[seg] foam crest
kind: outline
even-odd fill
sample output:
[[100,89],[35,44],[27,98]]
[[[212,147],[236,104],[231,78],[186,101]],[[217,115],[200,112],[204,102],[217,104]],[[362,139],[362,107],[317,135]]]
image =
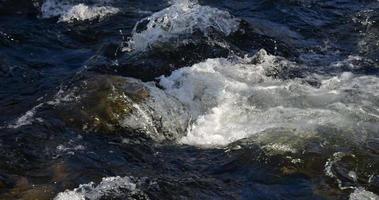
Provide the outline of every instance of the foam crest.
[[350,139],[363,140],[370,134],[374,134],[378,130],[379,114],[379,96],[377,92],[379,88],[379,78],[372,76],[357,76],[347,72],[334,77],[313,76],[320,81],[320,87],[315,87],[307,84],[306,79],[281,80],[270,77],[275,72],[280,72],[283,68],[296,67],[295,64],[274,56],[268,55],[261,50],[258,57],[231,60],[222,58],[208,60],[190,67],[179,69],[170,76],[161,78],[160,83],[167,93],[179,99],[190,111],[194,123],[190,126],[187,136],[181,139],[180,142],[193,145],[209,146],[226,145],[237,140],[253,135],[266,130],[278,128],[289,128],[299,133],[315,134],[320,127],[327,127],[351,132]]
[[83,3],[79,3],[75,4],[71,2],[63,1],[50,0],[46,0],[43,4],[41,8],[42,16],[44,18],[59,17],[58,22],[68,22],[68,23],[76,21],[93,20],[98,19],[100,20],[107,16],[115,14],[119,12],[119,9],[111,6],[107,6],[106,3],[108,1],[100,1],[93,5],[87,5]]
[[23,115],[18,118],[17,119],[14,124],[10,124],[6,127],[9,128],[16,129],[21,127],[24,126],[32,124],[35,120],[40,121],[40,122],[44,120],[40,118],[35,119],[34,117],[38,109],[44,105],[42,104],[38,104],[38,105],[34,107],[30,110],[28,111]]
[[358,188],[352,193],[351,194],[349,199],[352,200],[378,200],[379,198],[379,196],[378,196],[375,194],[369,191],[367,191],[362,188]]
[[127,47],[123,50],[133,51],[131,50],[139,51],[143,51],[151,47],[174,40],[175,43],[187,43],[195,32],[200,32],[203,36],[208,37],[211,32],[215,31],[224,35],[227,36],[239,29],[239,20],[230,15],[228,12],[207,6],[202,6],[193,1],[183,0],[185,1],[173,1],[173,5],[154,14],[138,22],[135,26],[131,37],[127,43]]
[[93,182],[81,185],[77,188],[73,190],[68,190],[60,193],[53,199],[58,200],[86,200],[84,199],[95,200],[113,197],[123,197],[127,198],[129,193],[130,195],[137,194],[139,191],[137,185],[130,177],[122,177],[116,176],[118,177],[111,177],[103,178],[101,182],[97,186]]

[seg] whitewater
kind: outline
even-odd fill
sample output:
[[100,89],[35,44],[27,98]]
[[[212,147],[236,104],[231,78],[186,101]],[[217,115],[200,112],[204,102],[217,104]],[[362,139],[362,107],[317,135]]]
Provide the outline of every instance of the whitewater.
[[[357,3],[342,6],[338,3],[313,1],[255,2],[250,11],[251,2],[209,2],[185,0],[165,1],[157,3],[114,0],[68,1],[47,0],[33,3],[31,8],[39,10],[34,18],[37,28],[28,34],[39,38],[31,40],[31,50],[40,57],[27,53],[24,59],[10,59],[16,52],[6,53],[10,67],[0,71],[3,85],[19,84],[11,74],[24,69],[27,64],[16,66],[24,60],[34,65],[19,77],[30,77],[31,82],[41,79],[37,88],[43,91],[24,91],[23,94],[35,95],[14,113],[1,122],[0,152],[4,153],[4,163],[0,163],[0,198],[27,199],[27,195],[59,200],[142,199],[361,199],[378,199],[379,170],[379,96],[377,22],[379,6],[377,2]],[[32,36],[20,37],[16,34],[1,38],[0,45],[9,45],[4,51],[12,50],[11,36],[20,43]],[[10,100],[0,95],[4,112],[13,113],[11,106],[22,97],[16,96]],[[46,26],[46,22],[51,30],[59,30],[52,36],[39,36],[38,27]],[[49,66],[57,60],[56,67],[73,62],[66,68],[41,67],[39,61],[44,59]],[[44,55],[37,54],[42,48],[49,48]],[[46,44],[36,45],[44,39],[48,40]],[[49,43],[58,43],[58,47],[50,47]],[[13,92],[22,89],[10,87]],[[50,51],[57,53],[49,58]]]

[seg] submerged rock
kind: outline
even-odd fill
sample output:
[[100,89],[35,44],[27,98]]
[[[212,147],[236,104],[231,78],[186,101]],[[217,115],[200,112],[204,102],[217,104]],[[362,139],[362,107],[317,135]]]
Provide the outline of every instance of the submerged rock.
[[325,187],[326,182],[333,189],[343,191],[363,187],[368,189],[374,192],[378,191],[377,177],[379,173],[379,155],[367,150],[366,144],[375,149],[373,139],[367,139],[367,141],[358,141],[346,135],[352,134],[348,131],[341,131],[329,129],[319,130],[315,132],[302,133],[292,129],[283,129],[267,130],[263,132],[235,142],[226,147],[227,151],[233,156],[237,155],[241,159],[245,159],[246,155],[253,151],[256,157],[250,162],[258,162],[276,168],[281,174],[286,176],[292,174],[303,174],[320,183],[318,187]]

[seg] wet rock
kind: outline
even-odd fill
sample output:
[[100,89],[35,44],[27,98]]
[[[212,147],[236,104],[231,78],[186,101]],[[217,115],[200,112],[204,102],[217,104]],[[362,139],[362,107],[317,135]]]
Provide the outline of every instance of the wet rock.
[[51,186],[35,186],[30,189],[24,192],[20,195],[20,199],[27,200],[46,200],[53,199],[55,195],[56,192],[54,190]]
[[[173,47],[168,44],[165,46],[160,46],[146,52],[139,52],[135,53],[125,52],[119,52],[116,46],[107,46],[102,49],[99,54],[88,61],[89,71],[120,75],[139,79],[143,81],[153,81],[158,77],[164,75],[168,75],[173,71],[179,68],[191,65],[202,61],[208,58],[227,57],[230,51],[226,48],[215,44],[209,44],[205,41],[201,40],[196,40],[184,45],[176,46]],[[113,63],[116,58],[117,64]]]
[[321,184],[325,183],[329,184],[328,188],[335,188],[335,190],[344,190],[361,186],[367,186],[372,191],[378,191],[377,176],[379,173],[379,158],[376,154],[366,151],[368,149],[375,153],[375,149],[376,139],[370,139],[366,142],[358,142],[353,138],[348,138],[349,130],[345,133],[330,129],[321,129],[316,132],[301,133],[295,129],[284,129],[267,130],[257,134],[230,144],[227,148],[227,152],[234,157],[238,157],[244,161],[248,157],[254,157],[249,154],[254,154],[255,158],[253,162],[258,162],[275,170],[283,175],[303,174],[317,181]]
[[16,182],[15,186],[13,190],[16,194],[17,193],[21,191],[27,190],[29,188],[30,184],[27,178],[25,177],[19,177]]
[[51,167],[52,169],[52,181],[57,182],[62,182],[69,176],[69,172],[68,174],[66,167],[64,163],[56,163]]
[[322,84],[320,80],[315,77],[311,77],[309,76],[303,79],[304,83],[306,83],[314,87],[319,88]]
[[35,185],[31,183],[29,179],[27,177],[23,176],[10,175],[10,176],[5,177],[0,177],[0,199],[14,199],[37,200],[45,200],[50,199],[53,197],[54,193],[52,187],[50,186]]
[[[90,71],[126,76],[136,78],[145,81],[151,81],[163,75],[168,75],[173,71],[183,67],[190,66],[210,58],[217,58],[235,55],[242,57],[247,54],[254,54],[259,51],[254,62],[259,62],[268,51],[270,54],[291,57],[295,57],[296,53],[288,50],[291,48],[280,42],[276,41],[269,37],[255,33],[247,22],[242,21],[240,25],[240,29],[226,37],[216,31],[209,30],[207,38],[201,32],[195,31],[191,35],[190,39],[185,37],[179,38],[169,42],[156,43],[144,51],[135,51],[126,47],[120,46],[113,44],[105,45],[98,53],[87,62]],[[280,72],[273,69],[271,73],[276,76],[294,77],[298,75],[293,69],[289,70],[286,74],[282,68]],[[264,48],[266,50],[259,50]]]
[[252,59],[251,63],[256,65],[257,64],[262,64],[265,60],[265,59],[268,55],[266,50],[262,49],[260,50],[256,53]]
[[282,57],[278,56],[272,56],[265,50],[267,49],[259,49],[249,61],[250,64],[257,65],[262,64],[268,60],[268,59],[272,59],[272,65],[266,67],[265,70],[265,75],[274,78],[287,80],[288,79],[302,78],[306,77],[307,72],[301,71],[299,65]]
[[184,134],[189,118],[185,111],[184,107],[174,98],[163,98],[164,92],[154,86],[154,83],[144,83],[136,79],[117,76],[92,74],[88,74],[61,90],[55,99],[49,103],[60,117],[65,121],[67,125],[78,128],[86,132],[93,132],[113,134],[118,133],[145,136],[148,138],[161,141],[166,139],[171,140],[178,138]]
[[46,200],[53,199],[56,193],[56,192],[52,186],[44,185],[32,185],[27,182],[23,182],[25,183],[20,183],[14,188],[9,191],[11,192],[0,194],[0,199],[14,199],[33,200]]
[[331,167],[329,172],[333,174],[335,177],[341,189],[349,188],[353,188],[355,185],[356,180],[357,182],[357,175],[355,171],[357,170],[356,161],[356,159],[354,155],[350,155],[348,154],[344,155],[340,154],[343,156],[333,161],[330,161]]

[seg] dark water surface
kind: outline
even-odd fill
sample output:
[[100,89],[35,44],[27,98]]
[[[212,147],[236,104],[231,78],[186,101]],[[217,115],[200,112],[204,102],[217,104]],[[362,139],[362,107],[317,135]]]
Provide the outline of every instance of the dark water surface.
[[379,60],[379,2],[375,0],[220,0],[199,1],[135,0],[0,0],[0,199],[232,199],[379,199]]

